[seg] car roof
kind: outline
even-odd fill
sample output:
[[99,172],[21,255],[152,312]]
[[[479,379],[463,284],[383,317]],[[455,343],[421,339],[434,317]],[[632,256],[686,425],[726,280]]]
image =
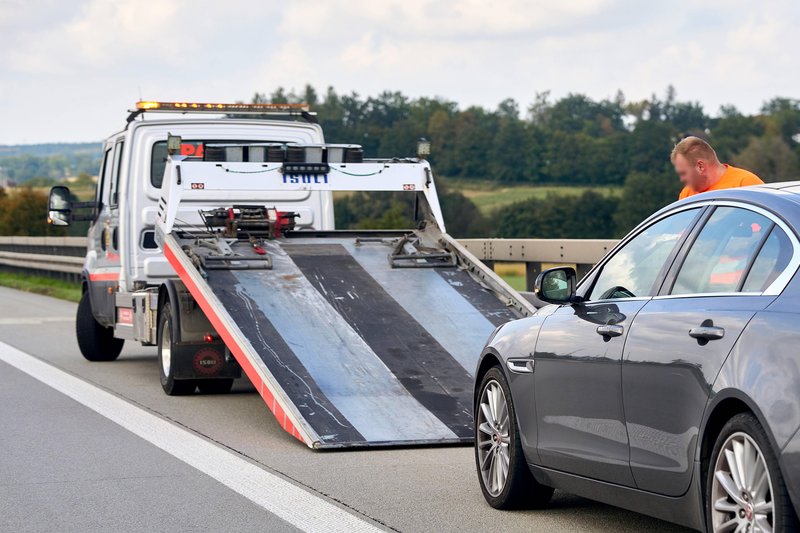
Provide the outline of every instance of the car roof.
[[646,222],[678,207],[685,206],[695,203],[703,203],[711,201],[732,201],[746,203],[761,207],[774,213],[791,225],[796,232],[800,227],[800,181],[786,181],[736,188],[710,191],[694,195],[666,206],[649,217]]

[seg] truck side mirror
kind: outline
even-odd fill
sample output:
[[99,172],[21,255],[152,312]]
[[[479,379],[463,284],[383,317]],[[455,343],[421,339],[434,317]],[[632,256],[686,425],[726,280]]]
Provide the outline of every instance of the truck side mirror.
[[48,206],[48,216],[47,220],[48,224],[55,226],[68,226],[71,224],[72,216],[71,194],[68,188],[64,186],[56,186],[51,188],[49,195]]
[[575,269],[571,267],[557,267],[543,271],[537,278],[534,285],[534,293],[539,299],[548,303],[559,304],[567,304],[575,301],[575,293],[577,281],[577,275]]

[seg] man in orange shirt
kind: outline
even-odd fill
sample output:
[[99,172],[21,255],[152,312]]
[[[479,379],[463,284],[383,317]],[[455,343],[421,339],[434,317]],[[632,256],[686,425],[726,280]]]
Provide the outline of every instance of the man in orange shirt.
[[749,171],[721,163],[712,147],[705,141],[697,137],[691,136],[680,141],[674,148],[671,154],[671,160],[684,187],[678,198],[683,199],[692,195],[708,191],[739,187],[764,183],[759,177]]

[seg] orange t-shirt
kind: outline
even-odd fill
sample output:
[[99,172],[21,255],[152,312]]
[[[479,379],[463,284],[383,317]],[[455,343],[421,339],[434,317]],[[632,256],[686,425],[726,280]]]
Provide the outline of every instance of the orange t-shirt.
[[762,184],[764,183],[760,178],[751,172],[725,164],[726,170],[717,182],[710,187],[702,191],[695,191],[687,186],[684,187],[679,196],[680,200],[696,194],[713,190],[717,190]]

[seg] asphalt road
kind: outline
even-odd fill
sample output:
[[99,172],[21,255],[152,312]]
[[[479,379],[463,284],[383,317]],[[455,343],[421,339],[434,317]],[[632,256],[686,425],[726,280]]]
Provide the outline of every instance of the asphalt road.
[[[160,389],[155,349],[129,343],[118,360],[110,363],[89,363],[80,356],[74,334],[75,304],[0,287],[0,341],[70,374],[213,445],[220,450],[306,491],[312,500],[344,510],[377,527],[406,531],[687,531],[672,524],[556,491],[551,508],[537,511],[499,512],[486,505],[478,488],[471,447],[420,448],[316,453],[282,431],[247,379],[238,381],[232,394],[213,396],[167,397]],[[0,531],[285,531],[296,527],[235,491],[215,477],[192,466],[127,429],[0,360]]]

